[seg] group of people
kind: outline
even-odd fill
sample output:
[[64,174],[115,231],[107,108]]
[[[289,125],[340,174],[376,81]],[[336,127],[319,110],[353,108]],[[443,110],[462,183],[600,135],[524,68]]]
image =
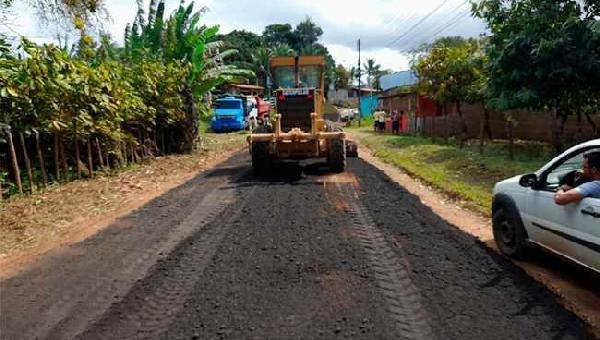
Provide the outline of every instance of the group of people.
[[[388,116],[384,109],[379,109],[373,113],[374,121],[374,130],[377,132],[385,132],[386,128],[386,120]],[[392,125],[392,134],[399,134],[401,129],[403,116],[404,116],[404,111],[393,110],[391,117]]]

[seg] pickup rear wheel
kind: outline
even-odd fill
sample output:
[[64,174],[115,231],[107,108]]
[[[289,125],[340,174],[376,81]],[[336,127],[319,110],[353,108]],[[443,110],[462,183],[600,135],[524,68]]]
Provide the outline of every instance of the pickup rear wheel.
[[499,249],[504,254],[516,258],[522,258],[526,255],[527,245],[526,233],[522,222],[518,212],[515,208],[503,206],[497,209],[493,215],[493,220],[492,218],[494,240]]
[[335,172],[344,172],[346,165],[346,151],[345,140],[341,139],[335,139],[330,141],[327,160],[329,164],[330,169]]

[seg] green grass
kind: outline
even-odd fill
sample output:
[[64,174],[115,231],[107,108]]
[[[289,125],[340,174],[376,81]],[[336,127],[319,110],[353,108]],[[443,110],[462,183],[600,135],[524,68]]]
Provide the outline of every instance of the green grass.
[[451,196],[463,201],[470,208],[489,216],[492,197],[491,192],[496,182],[519,174],[531,172],[536,170],[549,160],[549,148],[543,144],[521,143],[516,144],[515,160],[509,160],[506,143],[500,142],[486,145],[483,156],[479,154],[477,140],[461,149],[450,140],[448,144],[440,143],[432,143],[431,138],[408,136],[396,136],[388,134],[373,133],[372,127],[363,125],[362,129],[350,128],[354,131],[358,132],[361,139],[360,143],[374,151],[375,155],[384,161],[398,167],[443,191]]

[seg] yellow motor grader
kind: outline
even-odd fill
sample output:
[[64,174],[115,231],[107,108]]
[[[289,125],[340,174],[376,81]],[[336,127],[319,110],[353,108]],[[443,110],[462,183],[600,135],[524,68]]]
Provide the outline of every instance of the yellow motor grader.
[[253,130],[248,139],[252,161],[252,165],[255,171],[260,172],[268,170],[275,159],[295,159],[320,158],[325,157],[331,170],[335,172],[345,171],[347,150],[345,133],[338,126],[323,119],[325,99],[324,92],[324,74],[325,60],[323,56],[296,56],[294,57],[274,57],[270,59],[270,67],[275,89],[276,105],[276,113],[273,122],[267,122]]

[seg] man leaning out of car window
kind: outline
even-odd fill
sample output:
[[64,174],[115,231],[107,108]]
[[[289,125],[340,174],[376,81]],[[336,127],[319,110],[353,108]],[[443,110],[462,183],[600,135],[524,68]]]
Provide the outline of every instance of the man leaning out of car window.
[[585,176],[591,179],[589,182],[582,184],[575,188],[568,190],[561,188],[559,188],[554,197],[555,203],[561,205],[578,202],[587,197],[596,198],[600,198],[600,152],[592,152],[584,155],[582,169]]

